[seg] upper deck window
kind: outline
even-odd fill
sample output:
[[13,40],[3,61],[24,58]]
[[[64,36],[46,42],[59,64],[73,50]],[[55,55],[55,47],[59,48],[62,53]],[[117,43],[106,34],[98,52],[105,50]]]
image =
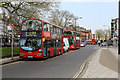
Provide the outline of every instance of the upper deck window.
[[72,35],[74,34],[70,31],[64,31],[64,35]]
[[42,30],[42,22],[39,20],[27,20],[23,22],[22,26],[22,30]]
[[50,24],[46,23],[44,23],[44,29],[42,30],[47,31],[51,32],[50,31]]

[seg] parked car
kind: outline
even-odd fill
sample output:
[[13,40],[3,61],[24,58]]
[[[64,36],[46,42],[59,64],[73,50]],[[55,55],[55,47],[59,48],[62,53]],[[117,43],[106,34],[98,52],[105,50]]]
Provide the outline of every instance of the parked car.
[[13,45],[14,47],[18,47],[19,45],[19,43],[18,42],[14,42]]
[[68,38],[63,38],[64,45],[63,50],[65,53],[67,51],[68,53],[69,49],[69,43]]
[[0,47],[4,47],[5,46],[4,43],[0,43]]
[[103,42],[99,45],[104,46],[108,45],[105,43],[107,42]]
[[86,44],[89,45],[93,44],[92,43],[92,40],[86,40]]
[[81,42],[80,46],[81,44],[81,47],[85,47],[86,46],[86,42]]
[[11,47],[12,44],[10,43],[5,43],[5,47]]

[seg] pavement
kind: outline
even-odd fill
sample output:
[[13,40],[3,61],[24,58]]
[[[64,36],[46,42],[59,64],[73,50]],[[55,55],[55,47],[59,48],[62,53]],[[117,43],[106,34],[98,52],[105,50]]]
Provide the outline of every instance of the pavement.
[[10,58],[6,58],[0,59],[0,65],[1,65],[14,62],[19,60],[22,59],[18,57],[20,56],[14,56],[12,60],[11,56]]
[[107,48],[109,47],[102,47],[99,49],[88,63],[87,69],[85,70],[84,71],[84,75],[83,73],[82,77],[80,76],[77,78],[119,78],[118,74],[119,76],[118,69],[118,61],[119,63],[118,58],[118,47],[114,47],[114,46],[112,47]]

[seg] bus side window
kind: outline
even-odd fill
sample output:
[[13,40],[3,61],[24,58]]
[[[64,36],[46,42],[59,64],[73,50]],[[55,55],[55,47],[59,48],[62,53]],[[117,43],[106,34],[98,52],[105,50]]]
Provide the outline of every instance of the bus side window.
[[54,40],[51,40],[51,47],[54,47],[55,43],[54,45]]
[[59,47],[62,47],[62,44],[60,39],[59,42]]
[[54,26],[50,25],[50,32],[53,32],[53,27]]
[[60,28],[58,28],[58,31],[60,35]]
[[44,23],[44,29],[42,30],[46,31],[47,25],[47,23]]
[[56,47],[60,47],[61,43],[60,45],[60,40],[58,40],[58,46]]
[[53,26],[53,32],[56,33],[56,28],[57,27]]
[[62,47],[62,40],[58,40],[57,47]]
[[47,24],[47,31],[51,32],[50,31],[50,24]]
[[57,32],[59,35],[59,28],[57,26]]
[[51,46],[51,40],[48,40],[47,43],[47,47],[50,48]]
[[58,47],[58,40],[56,40],[56,47]]
[[60,34],[63,34],[63,31],[60,27]]

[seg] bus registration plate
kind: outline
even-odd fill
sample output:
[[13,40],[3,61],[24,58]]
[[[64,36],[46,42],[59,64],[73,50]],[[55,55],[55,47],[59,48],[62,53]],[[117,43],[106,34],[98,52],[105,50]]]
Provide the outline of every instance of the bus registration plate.
[[28,58],[33,58],[33,56],[28,56]]

